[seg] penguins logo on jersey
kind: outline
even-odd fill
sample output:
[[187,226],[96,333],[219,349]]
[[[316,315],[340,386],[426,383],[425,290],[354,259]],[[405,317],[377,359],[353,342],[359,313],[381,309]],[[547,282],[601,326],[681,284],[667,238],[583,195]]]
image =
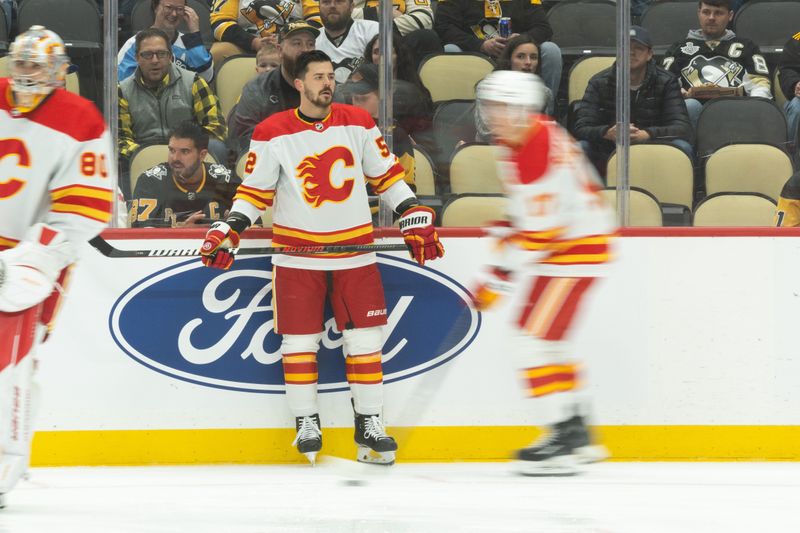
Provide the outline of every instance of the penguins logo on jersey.
[[320,207],[325,201],[336,202],[341,202],[350,197],[354,186],[354,178],[343,179],[341,186],[337,186],[332,183],[332,175],[335,166],[346,169],[352,168],[355,162],[352,152],[344,146],[335,146],[322,153],[307,157],[296,167],[297,173],[297,178],[303,180],[302,184],[304,199],[314,208]]
[[723,56],[715,56],[709,59],[701,55],[692,59],[688,65],[681,70],[682,75],[692,86],[715,85],[721,87],[736,87],[742,84],[742,80],[741,75],[744,69],[742,65],[734,61]]
[[161,180],[166,177],[168,173],[167,166],[163,164],[160,164],[145,171],[146,176],[155,178]]

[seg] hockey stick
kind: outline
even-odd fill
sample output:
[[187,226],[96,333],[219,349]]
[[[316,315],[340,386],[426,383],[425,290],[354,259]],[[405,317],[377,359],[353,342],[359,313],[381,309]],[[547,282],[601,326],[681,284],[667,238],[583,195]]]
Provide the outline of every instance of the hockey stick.
[[[375,252],[408,251],[406,244],[365,244],[363,245],[332,245],[239,248],[233,249],[234,255],[265,255],[288,254],[324,254],[362,252]],[[190,257],[199,255],[199,247],[166,249],[150,249],[124,250],[116,248],[101,237],[97,236],[89,241],[92,246],[104,256],[112,258],[173,257]]]

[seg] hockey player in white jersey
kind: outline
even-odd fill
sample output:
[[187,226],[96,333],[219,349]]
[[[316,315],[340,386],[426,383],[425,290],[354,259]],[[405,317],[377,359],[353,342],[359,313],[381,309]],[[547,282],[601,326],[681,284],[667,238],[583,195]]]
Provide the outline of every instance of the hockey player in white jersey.
[[56,34],[40,26],[33,26],[16,38],[10,48],[9,65],[10,78],[0,78],[0,236],[0,499],[13,488],[28,466],[32,430],[32,420],[37,394],[33,381],[35,348],[47,336],[63,290],[69,268],[76,261],[77,245],[97,235],[111,219],[114,178],[109,167],[111,143],[102,116],[92,103],[62,88],[68,63],[64,45]]
[[[400,216],[399,226],[413,258],[421,265],[444,254],[434,227],[434,212],[421,204],[403,179],[404,169],[388,148],[368,112],[350,105],[332,104],[335,81],[333,63],[325,53],[317,50],[303,53],[297,58],[294,83],[301,96],[300,107],[269,116],[256,127],[251,142],[243,182],[238,188],[228,220],[213,224],[200,250],[204,265],[226,269],[234,262],[230,249],[238,245],[240,233],[252,224],[268,206],[273,208],[273,246],[363,245],[373,243],[373,230],[366,183]],[[317,353],[323,330],[323,310],[328,292],[336,323],[343,336],[346,374],[352,394],[359,462],[393,464],[397,443],[386,432],[383,421],[382,364],[383,326],[388,323],[383,288],[374,253],[338,253],[325,255],[276,255],[273,259],[272,291],[275,332],[283,335],[281,347],[287,398],[297,426],[294,446],[312,462],[323,445],[317,397]]]
[[525,72],[495,71],[477,86],[477,101],[497,143],[498,169],[508,201],[507,223],[496,225],[490,232],[496,239],[495,253],[476,285],[473,298],[476,309],[485,311],[494,305],[502,295],[514,292],[524,297],[513,315],[516,334],[509,347],[527,396],[533,399],[532,406],[549,427],[548,436],[517,452],[520,473],[532,475],[561,475],[577,473],[577,463],[601,459],[605,450],[592,444],[585,422],[586,400],[580,392],[579,361],[569,342],[574,318],[587,292],[604,270],[611,256],[611,242],[615,229],[612,212],[600,195],[600,180],[579,146],[563,129],[539,113],[546,103],[545,88],[537,76]]

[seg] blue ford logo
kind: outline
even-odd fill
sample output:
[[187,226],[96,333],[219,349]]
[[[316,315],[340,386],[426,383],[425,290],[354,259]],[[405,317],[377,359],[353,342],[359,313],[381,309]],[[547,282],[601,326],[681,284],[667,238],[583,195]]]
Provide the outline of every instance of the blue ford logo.
[[[151,369],[178,379],[207,386],[248,392],[283,393],[283,373],[279,350],[281,337],[274,333],[271,294],[271,262],[264,258],[239,258],[230,271],[222,272],[204,267],[195,259],[152,274],[128,289],[113,305],[109,320],[110,331],[116,343],[133,359]],[[380,255],[378,261],[385,289],[388,315],[383,361],[384,382],[388,383],[411,377],[434,368],[457,356],[473,341],[480,327],[480,315],[466,306],[469,297],[466,289],[449,277],[405,260]],[[328,308],[318,359],[320,391],[339,391],[347,388],[342,353],[342,337]]]

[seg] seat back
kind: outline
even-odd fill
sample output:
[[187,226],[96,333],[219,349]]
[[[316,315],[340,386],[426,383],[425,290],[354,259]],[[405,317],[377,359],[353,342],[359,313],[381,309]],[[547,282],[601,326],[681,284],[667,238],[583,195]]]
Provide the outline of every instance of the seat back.
[[[130,163],[130,173],[131,195],[135,192],[136,185],[141,174],[153,167],[168,160],[168,145],[151,145],[138,149],[132,157]],[[209,152],[203,160],[212,164],[217,162]]]
[[734,20],[734,29],[737,36],[750,39],[758,45],[762,53],[769,54],[776,54],[781,52],[788,38],[798,32],[797,23],[800,18],[800,3],[795,0],[761,0],[745,2],[736,13]]
[[[133,32],[136,33],[144,29],[151,27],[154,21],[154,15],[151,5],[151,0],[139,0],[134,6],[132,10],[130,19]],[[192,8],[198,14],[201,34],[204,44],[209,45],[214,42],[213,33],[210,22],[210,8],[208,3],[200,0],[186,0],[186,5]],[[178,29],[185,33],[187,29],[184,24],[181,24]]]
[[667,0],[663,1],[657,1],[648,5],[641,18],[640,25],[649,31],[653,44],[654,54],[661,55],[674,43],[686,38],[688,29],[698,27],[698,3],[694,0]]
[[467,142],[473,141],[476,135],[475,114],[475,102],[471,100],[455,100],[440,103],[436,106],[432,121],[432,131],[431,136],[435,143],[436,150],[430,154],[434,161],[434,166],[440,177],[445,177],[449,169],[449,164],[457,144],[462,141]]
[[[65,89],[76,94],[80,94],[80,85],[77,73],[74,72],[67,74]],[[0,57],[0,77],[9,77],[9,60],[8,56]]]
[[58,34],[68,48],[100,49],[103,41],[102,23],[98,6],[94,0],[25,0],[20,3],[18,14],[18,26],[22,32],[34,25],[42,25]]
[[787,142],[787,129],[786,120],[781,109],[771,100],[753,97],[721,97],[712,100],[705,104],[699,117],[696,132],[698,157],[706,157],[718,149],[729,144],[741,143],[770,144],[784,148]]
[[219,99],[220,109],[224,117],[228,117],[230,112],[241,96],[242,90],[248,81],[257,76],[256,68],[256,61],[254,56],[242,55],[237,55],[227,58],[218,68],[216,79],[216,93]]
[[[663,216],[661,207],[655,196],[645,190],[636,188],[631,188],[629,192],[629,226],[634,227],[658,227],[663,225]],[[615,188],[606,188],[601,191],[601,194],[616,212],[617,206],[617,192]]]
[[694,226],[703,227],[726,226],[772,226],[776,209],[776,205],[774,201],[763,195],[752,193],[717,193],[707,197],[697,205],[694,215]]
[[504,218],[507,199],[501,195],[462,194],[453,198],[444,206],[441,219],[443,227],[478,227],[485,226],[490,222]]
[[552,41],[559,46],[563,55],[614,54],[616,49],[616,3],[612,0],[563,0],[555,4],[547,13],[547,19],[553,31]]
[[483,55],[475,53],[442,53],[427,56],[419,66],[419,75],[423,84],[429,91],[434,103],[450,100],[475,100],[475,85],[494,69],[493,63]]
[[429,155],[420,147],[416,146],[414,149],[415,177],[416,195],[436,195],[435,182],[435,175],[433,167],[433,163]]
[[487,193],[498,194],[503,192],[502,185],[497,173],[495,147],[484,143],[468,143],[459,147],[453,156],[450,166],[450,182],[451,190],[454,194],[471,193]]
[[736,144],[723,147],[712,154],[706,162],[706,190],[709,195],[720,192],[743,192],[760,193],[774,200],[778,199],[785,182],[793,173],[792,161],[784,151],[771,145],[751,144]]
[[10,40],[10,22],[6,18],[4,10],[0,9],[0,51],[5,52],[8,48]]
[[[658,202],[684,205],[691,209],[693,202],[693,168],[691,159],[681,150],[673,146],[665,144],[638,144],[630,146],[629,157],[629,167],[630,185],[647,191],[654,195]],[[609,186],[617,186],[617,171],[616,152],[609,159],[607,166],[607,182]]]
[[582,99],[584,95],[590,79],[595,75],[603,70],[612,66],[615,60],[614,56],[594,56],[582,58],[575,62],[571,68],[568,75],[568,103],[571,104]]

